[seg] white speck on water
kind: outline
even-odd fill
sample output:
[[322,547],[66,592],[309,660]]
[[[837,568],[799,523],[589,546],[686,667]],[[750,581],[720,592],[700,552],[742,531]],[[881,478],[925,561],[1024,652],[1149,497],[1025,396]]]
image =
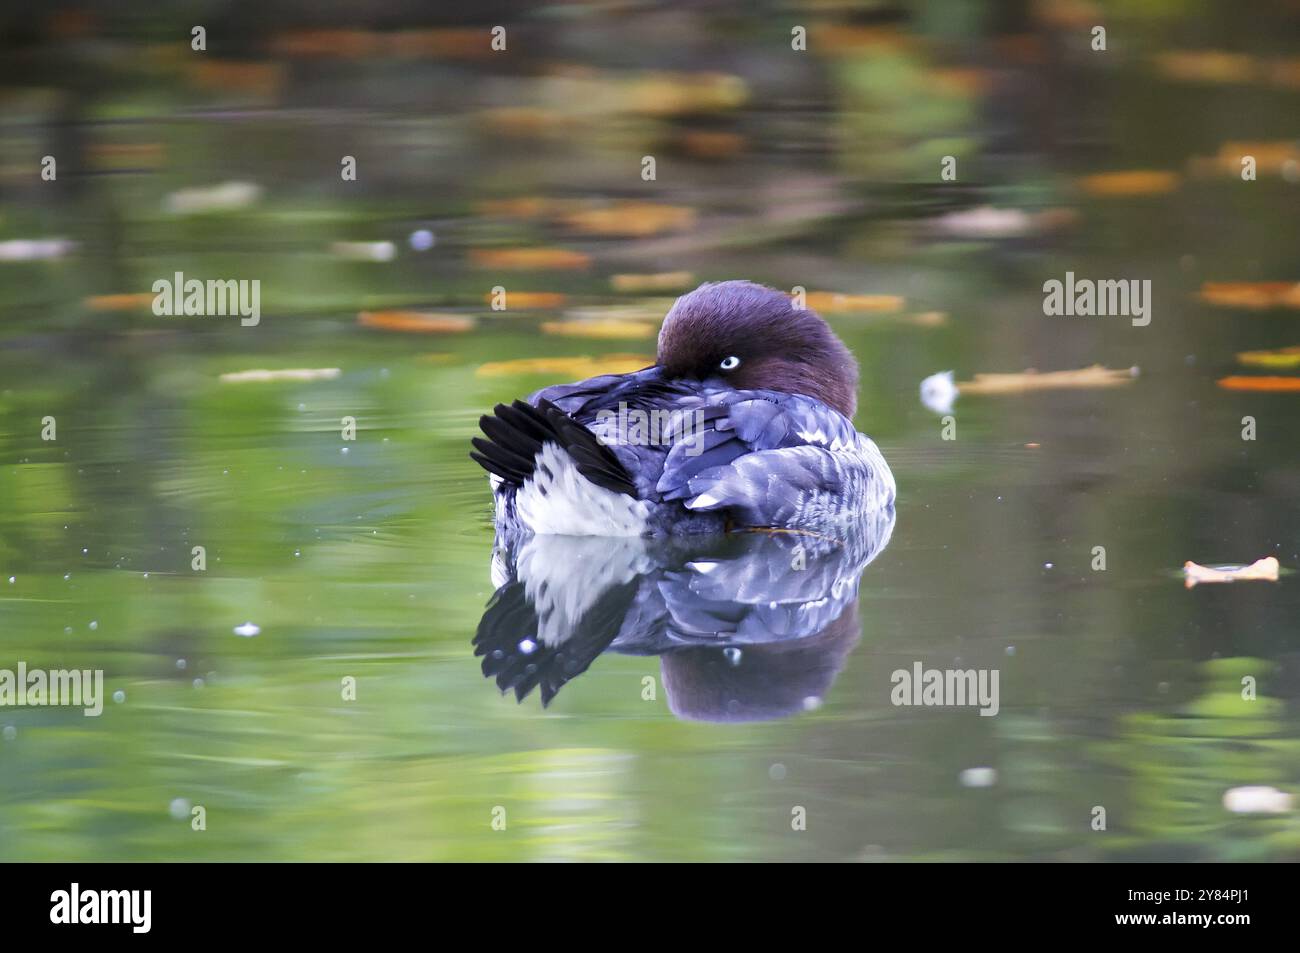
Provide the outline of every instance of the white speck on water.
[[83,548],[82,553],[83,555],[88,554],[88,548]]
[[193,687],[196,689],[200,689],[205,687],[205,683],[204,679],[200,678],[195,678],[192,683]]
[[823,704],[822,698],[815,696],[806,696],[802,701],[802,706],[805,711],[811,711],[819,709]]
[[14,584],[16,581],[16,576],[10,576],[8,580],[9,584]]
[[770,766],[768,774],[770,779],[776,781],[783,780],[786,776],[787,772],[785,766],[780,763],[775,763]]
[[924,406],[933,412],[940,414],[946,414],[950,413],[959,392],[953,380],[954,371],[946,371],[931,375],[923,380],[920,385],[920,398]]
[[341,448],[340,449],[340,453],[345,455],[349,453],[349,448],[347,447],[343,447]]
[[537,643],[530,639],[526,638],[519,643],[518,648],[520,652],[526,655],[532,654],[537,649]]
[[234,627],[233,632],[237,635],[243,637],[252,637],[260,634],[261,628],[251,621],[247,621],[239,626]]
[[98,624],[97,620],[93,620],[89,622],[88,627],[91,631],[97,630]]
[[418,251],[426,251],[434,247],[436,240],[434,234],[430,231],[426,229],[420,229],[413,232],[409,237],[409,243],[412,249]]
[[732,666],[737,666],[741,663],[743,654],[741,649],[736,647],[728,647],[723,649],[723,654],[727,662]]
[[115,703],[120,704],[125,702],[126,698],[126,693],[122,690],[118,690],[113,693],[112,698]]
[[70,580],[70,573],[65,573],[63,577],[64,580],[66,581]]
[[997,782],[997,773],[995,769],[990,767],[976,767],[963,770],[958,777],[962,787],[973,788],[986,788],[991,787]]
[[1050,570],[1054,568],[1054,564],[1050,562],[1046,562],[1044,565],[1044,569]]
[[72,634],[73,630],[72,626],[65,626],[64,631],[64,635],[68,635]]
[[169,813],[172,818],[178,820],[184,820],[189,818],[191,813],[191,804],[189,800],[184,798],[177,798],[172,800],[169,806]]
[[1005,654],[1009,656],[1014,656],[1016,653],[1016,647],[1013,645],[1008,645],[1005,650]]
[[15,739],[17,735],[17,730],[15,726],[11,725],[6,725],[3,730],[3,738],[7,741],[11,741]]
[[1241,814],[1280,814],[1289,812],[1293,805],[1293,796],[1270,786],[1243,786],[1230,789],[1223,795],[1223,806],[1230,812]]
[[179,670],[185,670],[187,666],[187,660],[183,658],[178,658],[175,663],[176,668]]
[[300,557],[301,555],[301,551],[299,550],[295,550],[293,555],[296,557]]

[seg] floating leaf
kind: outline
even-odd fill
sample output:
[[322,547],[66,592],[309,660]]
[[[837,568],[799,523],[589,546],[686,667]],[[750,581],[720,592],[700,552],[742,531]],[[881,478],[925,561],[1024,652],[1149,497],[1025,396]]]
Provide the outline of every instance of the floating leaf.
[[1164,194],[1174,191],[1182,180],[1178,173],[1158,170],[1129,170],[1095,174],[1083,177],[1078,182],[1080,189],[1087,194],[1098,197],[1142,196]]
[[689,270],[654,274],[616,274],[610,277],[611,286],[617,291],[626,292],[684,290],[694,283],[694,276]]
[[89,296],[84,301],[85,306],[91,310],[104,312],[127,311],[151,307],[156,295],[149,293],[132,293],[130,294],[117,294]]
[[542,333],[560,336],[596,339],[645,339],[653,337],[656,332],[654,326],[630,321],[606,320],[602,321],[577,321],[545,322],[541,324]]
[[1202,285],[1198,297],[1206,303],[1224,307],[1254,310],[1261,310],[1279,307],[1300,308],[1300,284],[1291,282],[1207,282]]
[[603,206],[578,209],[561,215],[559,220],[582,234],[621,237],[642,237],[689,229],[695,224],[695,211],[687,207],[628,201]]
[[374,312],[361,312],[358,316],[358,323],[364,326],[383,330],[416,333],[459,333],[472,330],[475,325],[474,319],[463,315],[401,311],[376,311]]
[[1300,377],[1292,376],[1230,376],[1220,379],[1217,383],[1221,388],[1237,391],[1270,392],[1300,392]]
[[1137,367],[1125,369],[1109,369],[1099,365],[1093,365],[1082,369],[1041,373],[1033,368],[1020,373],[978,373],[972,381],[961,382],[957,385],[961,393],[991,395],[1021,393],[1032,391],[1062,389],[1086,389],[1109,388],[1131,384],[1139,376]]
[[1182,81],[1220,85],[1248,83],[1258,79],[1261,68],[1255,59],[1247,55],[1211,50],[1188,50],[1184,51],[1167,51],[1156,54],[1154,60],[1156,71],[1167,78]]
[[879,294],[873,295],[854,295],[823,292],[808,292],[805,297],[805,303],[808,308],[821,313],[884,312],[895,312],[903,309],[905,302],[904,296]]
[[[568,296],[562,293],[542,292],[530,292],[508,291],[506,299],[507,310],[538,309],[553,309],[561,307],[567,302]],[[489,292],[485,298],[489,304],[493,303],[495,295]]]
[[1200,583],[1218,583],[1251,580],[1277,581],[1279,577],[1279,561],[1273,556],[1262,558],[1247,566],[1233,566],[1207,567],[1188,560],[1184,565],[1185,586],[1189,589]]
[[478,267],[514,270],[574,270],[587,268],[591,262],[590,256],[572,249],[542,248],[471,249],[469,255],[471,262]]
[[219,380],[224,383],[270,382],[277,381],[308,381],[336,379],[341,373],[340,368],[289,368],[287,369],[257,369],[220,374]]
[[493,377],[532,374],[559,377],[576,380],[607,374],[623,374],[638,370],[653,364],[653,357],[633,354],[612,354],[597,357],[585,356],[529,358],[486,363],[477,368],[476,376]]
[[710,160],[724,160],[736,157],[745,147],[745,139],[740,134],[724,131],[690,129],[681,132],[676,141],[677,146],[685,153],[695,158]]
[[736,109],[747,101],[749,94],[747,84],[740,77],[728,74],[707,72],[695,73],[662,73],[647,74],[632,81],[625,87],[627,110],[640,114],[661,117]]
[[1279,369],[1300,367],[1300,345],[1271,350],[1251,351],[1237,353],[1237,360],[1244,365]]

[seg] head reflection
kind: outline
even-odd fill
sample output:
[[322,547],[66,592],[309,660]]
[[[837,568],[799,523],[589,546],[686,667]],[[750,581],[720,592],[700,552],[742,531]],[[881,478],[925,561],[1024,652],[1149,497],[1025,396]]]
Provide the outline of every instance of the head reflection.
[[840,531],[838,539],[785,532],[740,533],[721,537],[655,539],[534,536],[498,540],[492,563],[496,588],[472,640],[485,674],[521,701],[536,688],[545,707],[566,683],[581,674],[604,652],[659,656],[669,709],[679,718],[723,722],[745,722],[785,717],[820,705],[861,634],[856,595],[862,570],[886,547],[894,526],[892,507]]

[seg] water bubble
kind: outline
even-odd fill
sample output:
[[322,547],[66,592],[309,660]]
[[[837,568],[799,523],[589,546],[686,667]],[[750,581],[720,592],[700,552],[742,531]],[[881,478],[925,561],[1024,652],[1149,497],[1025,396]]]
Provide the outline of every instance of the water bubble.
[[11,725],[6,725],[3,729],[3,738],[7,741],[11,741],[15,739],[17,735],[17,730],[15,726]]
[[189,800],[184,798],[177,798],[172,800],[169,806],[169,813],[172,818],[178,820],[184,820],[190,817],[191,809],[191,804]]
[[742,649],[735,647],[728,647],[723,649],[723,655],[727,662],[732,666],[737,666],[741,663],[742,657]]
[[420,229],[413,232],[409,237],[409,243],[412,249],[418,251],[424,251],[428,250],[434,246],[436,242],[434,234],[430,231],[426,229]]
[[775,763],[770,766],[768,774],[770,779],[776,781],[783,780],[786,776],[787,772],[785,766],[780,763]]
[[295,550],[293,554],[295,558],[296,557],[300,557],[301,555],[301,551],[299,550]]
[[201,689],[205,687],[205,682],[203,678],[195,678],[192,683],[192,686],[196,689]]
[[991,787],[997,782],[997,773],[995,769],[990,767],[967,768],[960,773],[959,780],[963,787],[974,788],[986,788]]
[[9,584],[14,584],[16,581],[16,576],[10,576],[8,580]]
[[1008,645],[1005,649],[1005,654],[1009,656],[1014,656],[1016,653],[1016,647],[1013,645]]
[[1046,562],[1044,565],[1044,569],[1050,570],[1054,568],[1054,564],[1050,562]]
[[88,627],[92,632],[98,629],[98,624],[97,620],[93,620],[89,622]]
[[122,690],[118,690],[113,693],[112,698],[115,703],[120,704],[125,702],[126,698],[126,693]]
[[185,670],[187,666],[187,661],[183,658],[178,658],[175,663],[176,668],[179,670]]
[[349,453],[349,448],[347,447],[343,447],[341,448],[340,449],[340,453],[345,455]]
[[246,622],[238,626],[234,627],[233,632],[237,635],[243,637],[252,637],[260,634],[261,629],[258,625],[247,620]]
[[63,577],[64,581],[70,580],[70,573],[65,573]]

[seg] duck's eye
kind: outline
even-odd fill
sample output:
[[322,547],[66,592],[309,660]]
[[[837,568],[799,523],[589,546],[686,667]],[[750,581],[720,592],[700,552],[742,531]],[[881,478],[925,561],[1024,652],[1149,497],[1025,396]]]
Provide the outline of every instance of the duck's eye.
[[724,371],[730,371],[740,367],[741,361],[739,357],[733,355],[725,358],[719,364],[720,369]]

